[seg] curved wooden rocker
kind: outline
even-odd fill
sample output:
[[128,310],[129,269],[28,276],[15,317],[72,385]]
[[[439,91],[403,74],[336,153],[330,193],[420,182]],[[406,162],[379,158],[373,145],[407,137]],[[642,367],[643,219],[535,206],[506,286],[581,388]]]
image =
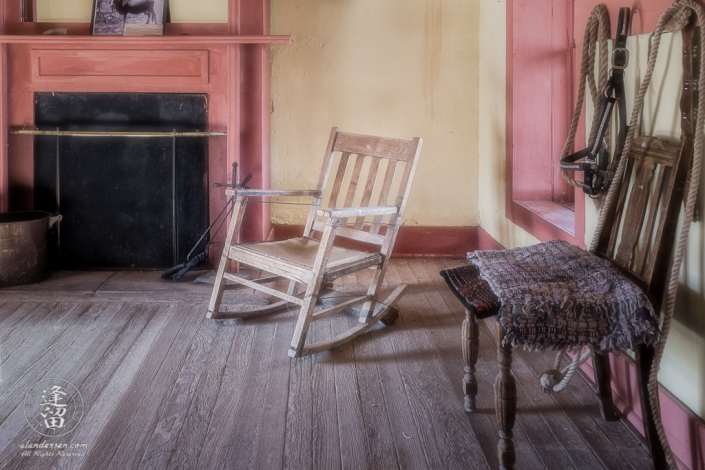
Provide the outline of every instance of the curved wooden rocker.
[[[423,139],[401,140],[344,133],[333,127],[316,190],[226,190],[227,194],[236,198],[235,205],[207,314],[207,318],[248,318],[268,314],[295,305],[301,306],[294,330],[289,356],[299,357],[331,349],[364,333],[377,323],[392,324],[399,315],[395,305],[406,286],[400,284],[383,301],[378,298],[409,194]],[[242,244],[236,243],[249,197],[296,197],[313,197],[303,236],[284,240]],[[340,277],[367,268],[374,268],[367,294],[347,299],[331,307],[315,309],[322,286]],[[311,322],[350,309],[362,305],[358,325],[331,339],[306,345],[306,335]],[[283,300],[259,309],[243,312],[220,312],[220,305],[224,289],[250,287]],[[273,274],[270,278],[248,280],[225,272],[230,260],[239,262]],[[379,247],[379,252],[369,252],[333,245],[337,236]],[[290,280],[286,292],[265,286],[281,280]],[[326,191],[329,176],[336,160],[338,164],[332,186]],[[326,208],[321,208],[324,194],[330,194]],[[307,286],[304,291],[297,293],[298,284]],[[375,195],[378,206],[369,206]],[[320,241],[314,238],[315,231],[321,233]],[[337,207],[343,193],[342,207]],[[236,285],[226,286],[227,279]]]

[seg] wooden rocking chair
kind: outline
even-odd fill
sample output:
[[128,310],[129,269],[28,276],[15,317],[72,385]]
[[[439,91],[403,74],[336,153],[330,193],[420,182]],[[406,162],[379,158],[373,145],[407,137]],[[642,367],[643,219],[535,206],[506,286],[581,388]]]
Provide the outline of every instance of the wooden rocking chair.
[[[663,304],[667,306],[661,334],[666,335],[672,309],[682,253],[692,216],[700,165],[698,150],[702,153],[702,119],[696,125],[695,158],[691,102],[692,81],[690,51],[693,31],[692,22],[683,30],[684,60],[683,90],[680,104],[682,135],[677,148],[658,138],[646,136],[633,137],[633,132],[651,73],[647,70],[633,112],[624,156],[609,194],[589,253],[594,257],[608,261],[621,275],[644,293],[658,315]],[[500,430],[498,452],[501,469],[511,469],[516,461],[512,433],[516,410],[516,384],[511,372],[512,345],[504,341],[507,330],[518,326],[510,320],[501,322],[506,307],[486,278],[496,279],[478,266],[471,265],[443,270],[442,274],[451,289],[466,307],[466,318],[462,326],[462,345],[465,374],[463,380],[466,411],[475,411],[475,398],[478,392],[475,374],[479,343],[478,319],[498,316],[496,324],[499,371],[494,386],[496,414]],[[664,469],[675,464],[666,440],[659,439],[660,427],[656,375],[664,338],[655,345],[634,344],[638,383],[645,433],[654,469]],[[609,422],[619,419],[612,400],[608,351],[607,347],[600,353],[591,351],[602,416]],[[570,327],[565,324],[558,327],[552,319],[557,313],[546,308],[547,313],[534,317],[533,331],[555,331],[557,337]],[[659,39],[665,23],[681,9],[692,8],[701,17],[701,8],[688,0],[674,4],[663,16],[656,29],[654,43]],[[593,340],[564,346],[572,347],[597,343],[611,334],[596,328],[585,321],[582,327]],[[684,220],[675,261],[672,256],[681,210],[685,205]],[[546,242],[517,252],[521,258],[530,251],[554,242]],[[543,349],[545,344],[522,340],[517,343]],[[629,326],[636,325],[642,312],[637,310]],[[651,53],[650,64],[655,60],[656,45]],[[576,299],[566,297],[565,304],[576,303]],[[619,289],[611,288],[610,295],[619,295]],[[531,286],[534,280],[527,276],[525,284]],[[586,273],[584,278],[594,277],[594,273]],[[669,298],[665,298],[667,283]],[[542,267],[550,262],[536,264]]]
[[[423,141],[419,137],[409,141],[344,133],[333,127],[330,137],[317,187],[313,190],[226,190],[227,194],[236,197],[233,213],[207,314],[207,318],[245,318],[267,314],[296,304],[301,307],[294,330],[289,356],[299,357],[331,349],[364,333],[380,320],[390,325],[398,315],[395,305],[406,286],[399,284],[385,300],[379,299],[382,284],[407,201]],[[248,197],[285,197],[289,196],[309,196],[313,198],[303,236],[286,240],[236,244]],[[367,293],[313,313],[322,287],[337,278],[370,267],[375,268]],[[361,305],[360,324],[331,339],[308,345],[304,344],[310,322]],[[260,309],[244,312],[221,312],[220,305],[224,289],[240,287],[226,285],[226,280],[278,297],[281,301]],[[230,259],[273,274],[273,276],[251,281],[225,272]],[[337,236],[380,247],[378,252],[367,252],[333,245]],[[290,280],[285,292],[264,286],[284,279]],[[327,192],[327,183],[335,160],[339,161],[332,186]],[[337,206],[345,182],[348,189],[341,206]],[[297,284],[305,284],[307,289],[297,294]],[[325,194],[330,194],[327,206],[321,208]],[[377,206],[369,207],[374,195],[377,199]],[[315,232],[322,232],[320,241],[313,238]],[[349,165],[351,155],[355,155],[354,164]]]

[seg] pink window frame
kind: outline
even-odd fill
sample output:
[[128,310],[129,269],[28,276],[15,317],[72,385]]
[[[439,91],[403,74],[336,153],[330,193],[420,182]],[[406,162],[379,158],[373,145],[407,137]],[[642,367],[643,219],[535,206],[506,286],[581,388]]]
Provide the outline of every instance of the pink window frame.
[[[552,82],[553,99],[551,109],[551,126],[542,126],[534,120],[526,127],[538,135],[550,132],[554,171],[556,166],[556,160],[560,152],[561,140],[565,140],[567,131],[560,129],[561,124],[567,126],[571,117],[580,73],[580,61],[574,59],[582,55],[582,42],[586,23],[595,2],[585,0],[507,0],[506,19],[507,28],[506,57],[506,208],[506,217],[542,241],[559,238],[584,247],[585,231],[585,198],[579,189],[574,191],[575,226],[572,233],[549,221],[554,215],[550,210],[539,213],[526,207],[516,194],[537,183],[530,178],[515,180],[515,168],[522,154],[521,142],[515,142],[515,116],[536,111],[515,106],[514,61],[514,11],[515,5],[552,5],[551,14],[535,17],[541,24],[533,22],[528,30],[528,37],[545,30],[565,31],[565,35],[551,35],[559,40],[552,44],[554,54],[566,49],[571,64],[565,81],[554,75],[548,78]],[[632,7],[632,18],[631,35],[637,35],[653,31],[661,13],[671,5],[672,0],[643,0]],[[619,9],[624,4],[618,0],[603,0],[610,14],[612,31],[610,37],[614,37]],[[575,143],[585,142],[584,110],[579,125]],[[556,100],[555,91],[562,91],[565,98]],[[530,43],[531,37],[522,38]],[[546,196],[538,199],[547,200]]]
[[[560,179],[557,163],[570,120],[574,71],[572,67],[575,50],[573,46],[573,3],[568,0],[507,0],[506,109],[506,217],[514,223],[542,241],[559,238],[584,247],[585,217],[583,192],[570,194],[574,190]],[[523,53],[531,52],[532,44],[544,44],[535,35],[551,30],[551,63],[560,63],[562,67],[536,68],[530,76],[524,75],[525,79],[544,85],[548,79],[550,99],[539,111],[544,118],[543,126],[540,120],[523,121],[515,125],[514,118],[527,115],[534,116],[537,110],[530,106],[532,100],[515,99],[515,92],[531,93],[518,87],[514,84],[515,61],[522,59],[515,56],[514,41],[516,32],[514,26],[514,8],[529,4],[535,8],[539,1],[548,9],[549,14],[532,18],[532,27],[519,32],[522,36]],[[567,215],[572,216],[564,206],[553,202],[554,195],[557,191],[574,199],[574,225],[565,222]],[[536,164],[544,166],[541,177],[514,169]],[[549,156],[551,161],[534,162],[518,158],[534,158],[536,151]],[[521,133],[534,135],[534,141],[528,142],[514,138]],[[535,201],[542,201],[541,210],[527,208]],[[531,147],[537,144],[542,148],[537,150]],[[551,222],[561,218],[563,223]],[[566,34],[554,34],[556,30]],[[580,133],[575,142],[580,142]],[[554,59],[557,53],[559,62]]]

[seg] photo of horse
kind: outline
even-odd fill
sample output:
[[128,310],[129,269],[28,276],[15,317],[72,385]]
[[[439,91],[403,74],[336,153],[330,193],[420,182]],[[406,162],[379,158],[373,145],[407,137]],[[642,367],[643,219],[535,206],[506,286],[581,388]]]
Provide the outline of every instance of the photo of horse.
[[125,24],[140,24],[163,25],[165,16],[167,0],[94,0],[91,34],[98,35],[124,35]]

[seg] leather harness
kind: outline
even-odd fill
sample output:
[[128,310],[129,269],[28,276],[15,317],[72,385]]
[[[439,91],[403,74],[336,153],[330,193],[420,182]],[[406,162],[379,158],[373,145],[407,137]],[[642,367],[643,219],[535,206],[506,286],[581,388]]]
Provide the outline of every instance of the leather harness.
[[[623,151],[627,130],[626,105],[624,97],[624,69],[628,66],[629,54],[626,48],[626,42],[629,30],[631,12],[629,8],[621,8],[619,14],[617,35],[615,41],[615,46],[612,52],[610,74],[605,92],[599,121],[594,121],[598,128],[594,139],[587,148],[569,155],[559,161],[561,168],[567,170],[583,171],[584,175],[582,190],[592,198],[597,198],[606,192],[613,178]],[[619,128],[618,139],[615,154],[611,165],[608,171],[609,151],[605,135],[608,129],[611,116],[616,104],[618,110],[619,118]]]

